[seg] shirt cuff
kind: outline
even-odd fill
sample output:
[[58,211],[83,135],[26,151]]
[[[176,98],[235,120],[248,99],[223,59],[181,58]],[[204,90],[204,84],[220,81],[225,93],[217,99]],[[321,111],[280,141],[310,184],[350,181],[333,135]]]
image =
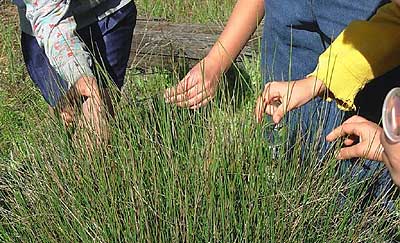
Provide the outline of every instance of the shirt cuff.
[[326,87],[333,95],[333,97],[327,97],[326,100],[330,102],[334,99],[337,101],[337,105],[339,109],[346,111],[355,110],[356,108],[354,101],[357,94],[360,90],[364,88],[365,84],[356,78],[356,76],[344,65],[338,62],[337,63],[321,62],[321,61],[313,72],[306,76],[309,77],[314,77],[317,79],[322,81]]
[[58,65],[56,68],[57,72],[60,74],[61,78],[65,80],[68,84],[68,90],[82,77],[94,77],[93,73],[90,66],[92,62],[91,58],[87,55],[83,53],[84,54],[78,55],[74,54],[73,58],[72,58],[67,62],[62,65]]

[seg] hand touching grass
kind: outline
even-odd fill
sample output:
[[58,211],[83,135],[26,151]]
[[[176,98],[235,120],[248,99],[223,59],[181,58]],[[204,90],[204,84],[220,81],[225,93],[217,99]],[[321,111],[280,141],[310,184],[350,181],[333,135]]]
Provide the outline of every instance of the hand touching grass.
[[219,79],[223,72],[227,71],[241,51],[262,20],[264,15],[264,0],[238,0],[226,25],[222,33],[205,58],[196,65],[177,86],[170,88],[165,91],[165,100],[169,103],[175,104],[181,107],[186,107],[192,109],[196,109],[205,105],[215,96],[219,83]]
[[[302,80],[286,82],[272,82],[265,85],[263,93],[258,97],[255,111],[255,115],[258,122],[261,122],[265,113],[272,116],[274,123],[279,123],[286,113],[305,104],[317,96],[325,92],[326,88],[322,81],[316,80],[313,76]],[[280,104],[277,107],[276,104]]]
[[79,79],[71,89],[67,93],[64,99],[59,104],[60,115],[63,121],[66,126],[76,125],[84,130],[86,134],[88,146],[93,145],[91,137],[94,135],[95,143],[99,144],[103,141],[107,141],[109,133],[108,128],[108,120],[107,115],[112,113],[112,108],[109,95],[106,89],[101,93],[95,78],[86,76]]
[[218,64],[211,58],[205,58],[192,68],[184,78],[174,87],[166,89],[164,96],[167,103],[175,104],[180,107],[195,109],[199,108],[207,104],[211,100],[215,97],[216,92],[218,88],[219,78],[222,74],[221,69]]
[[348,147],[341,148],[337,157],[337,158],[341,160],[355,158],[364,158],[372,160],[383,161],[390,172],[393,182],[398,186],[400,186],[400,143],[392,143],[384,134],[383,129],[376,124],[366,119],[359,116],[353,116],[347,120],[340,126],[333,130],[327,137],[327,141],[331,142],[337,140],[337,139],[345,136],[344,145]]
[[362,117],[358,116],[353,116],[347,120],[340,126],[336,128],[326,137],[327,141],[332,142],[340,138],[345,137],[344,144],[346,147],[340,149],[339,153],[336,157],[341,160],[355,158],[364,158],[372,160],[377,160],[382,161],[382,156],[383,148],[380,139],[382,132],[382,128],[376,124]]

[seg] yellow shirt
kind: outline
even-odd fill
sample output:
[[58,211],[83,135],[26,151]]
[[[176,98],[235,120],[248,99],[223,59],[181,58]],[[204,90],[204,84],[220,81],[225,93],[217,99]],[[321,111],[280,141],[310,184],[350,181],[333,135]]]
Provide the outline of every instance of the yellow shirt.
[[371,80],[391,70],[400,65],[400,7],[394,3],[389,3],[378,10],[377,14],[368,21],[353,21],[338,37],[332,44],[319,58],[319,62],[315,71],[307,76],[313,76],[322,81],[338,101],[339,108],[346,110],[355,109],[354,100],[357,93]]

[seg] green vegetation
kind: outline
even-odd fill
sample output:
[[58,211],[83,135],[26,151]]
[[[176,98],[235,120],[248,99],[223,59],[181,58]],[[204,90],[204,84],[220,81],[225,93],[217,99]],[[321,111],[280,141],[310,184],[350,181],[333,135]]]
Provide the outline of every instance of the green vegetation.
[[[144,75],[131,70],[128,75],[126,86],[120,101],[116,107],[117,115],[112,124],[112,138],[109,146],[99,147],[93,155],[88,154],[82,139],[71,142],[71,131],[65,130],[61,123],[47,114],[47,107],[31,84],[22,65],[16,33],[11,25],[0,26],[0,242],[7,242],[187,242],[385,242],[395,235],[399,222],[396,214],[388,212],[379,200],[367,201],[365,195],[372,180],[345,183],[335,175],[338,161],[328,157],[322,166],[316,158],[316,152],[311,150],[303,160],[299,155],[300,140],[291,156],[282,152],[273,160],[263,131],[272,127],[269,123],[257,124],[253,121],[252,112],[260,78],[258,60],[245,60],[246,79],[238,80],[233,87],[224,87],[211,105],[197,111],[189,111],[164,104],[161,93],[164,87],[179,80],[174,73],[159,71],[151,75]],[[206,2],[211,6],[223,1],[159,1],[150,12],[149,1],[139,1],[139,8],[150,14],[180,20],[188,20],[187,11],[197,16],[207,16],[201,5]],[[212,19],[224,19],[233,1],[224,1],[219,8],[226,8],[221,18],[216,11]],[[180,11],[173,12],[175,5]]]
[[148,15],[148,16],[164,18],[172,21],[196,23],[220,23],[228,18],[233,7],[236,1],[230,0],[175,0],[142,0],[136,1],[138,8],[139,16]]

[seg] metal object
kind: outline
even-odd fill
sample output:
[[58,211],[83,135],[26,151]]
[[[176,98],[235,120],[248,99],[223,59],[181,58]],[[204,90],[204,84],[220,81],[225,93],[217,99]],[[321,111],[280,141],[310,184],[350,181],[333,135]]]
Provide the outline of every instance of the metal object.
[[272,156],[272,159],[275,160],[278,158],[281,151],[281,148],[280,148],[282,144],[281,138],[281,130],[283,126],[280,122],[279,124],[275,124],[273,128],[271,136],[273,138],[271,139],[272,145],[270,145],[271,152]]
[[400,142],[400,88],[393,88],[388,94],[385,99],[382,112],[382,120],[384,132],[387,138],[391,141],[395,143]]
[[[271,156],[274,161],[278,158],[281,151],[281,147],[284,142],[285,137],[284,139],[285,133],[284,135],[283,126],[284,128],[282,121],[280,123],[276,124],[274,124],[273,128],[269,132],[269,138],[270,144],[269,148],[271,151]],[[273,102],[273,105],[276,110],[281,104],[282,103],[278,100]]]

